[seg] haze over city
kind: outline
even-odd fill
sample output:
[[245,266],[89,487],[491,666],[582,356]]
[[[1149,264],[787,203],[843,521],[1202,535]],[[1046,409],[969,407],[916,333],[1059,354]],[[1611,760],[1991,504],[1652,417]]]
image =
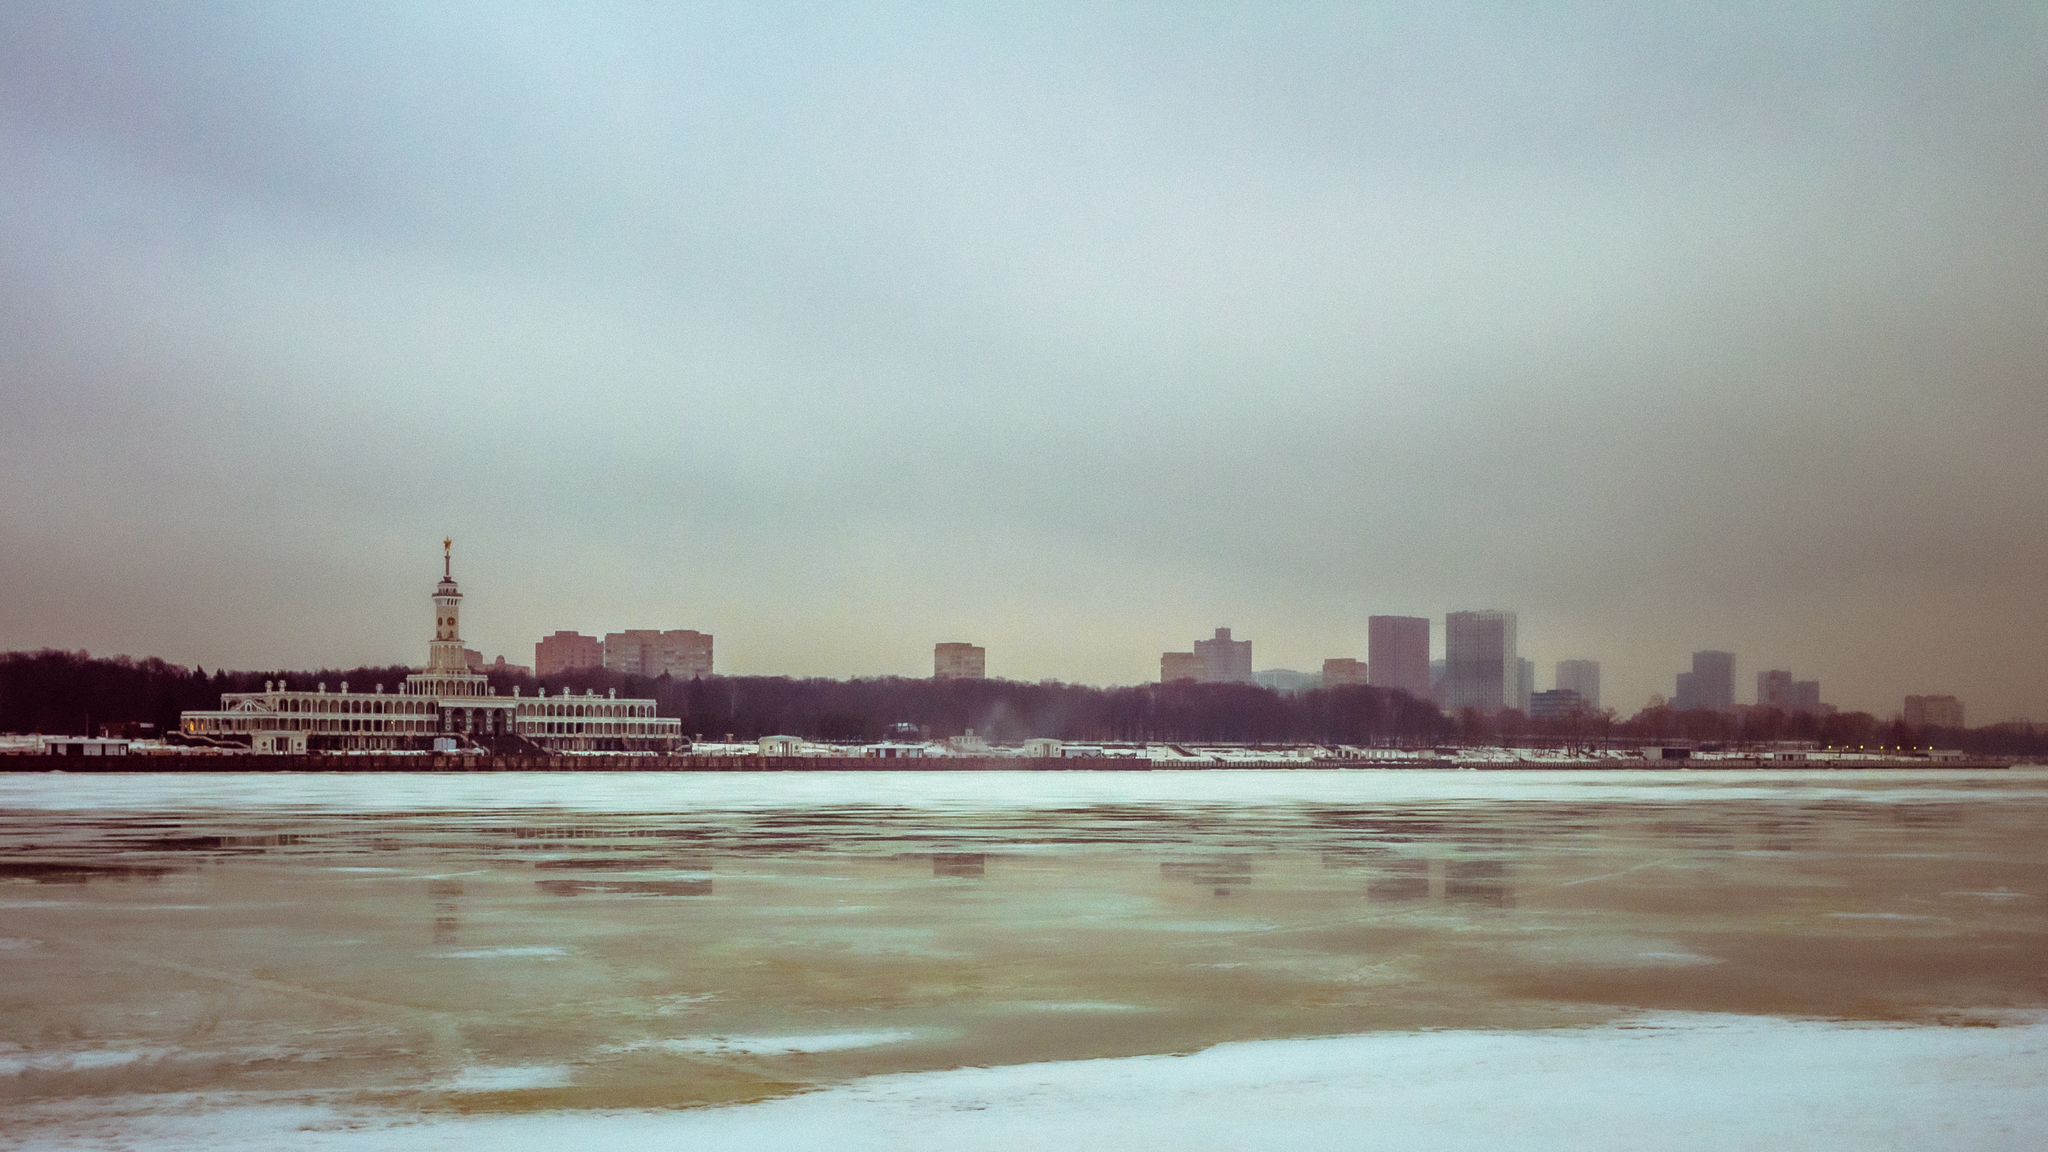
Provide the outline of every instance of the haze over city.
[[692,628],[716,635],[721,673],[929,676],[935,641],[985,645],[990,676],[1113,684],[1156,679],[1160,654],[1229,625],[1268,669],[1365,654],[1368,615],[1515,610],[1525,657],[1600,660],[1607,703],[1631,712],[1705,648],[1820,681],[1829,703],[1889,714],[1906,693],[1954,693],[1978,722],[2048,714],[2039,654],[2048,635],[2048,234],[2048,14],[2024,4],[1881,10],[1359,12],[1349,7],[946,9],[444,5],[371,10],[16,3],[0,19],[0,650],[61,647],[234,668],[339,667],[418,660],[444,533],[454,535],[470,645],[521,662],[555,629]]

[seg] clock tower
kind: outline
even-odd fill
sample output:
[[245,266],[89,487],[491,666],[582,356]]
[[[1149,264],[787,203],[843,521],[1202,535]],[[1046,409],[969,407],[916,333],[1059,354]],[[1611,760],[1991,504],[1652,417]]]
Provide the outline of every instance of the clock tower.
[[452,538],[444,538],[444,575],[432,595],[436,616],[435,636],[430,646],[429,674],[462,676],[470,673],[459,629],[459,614],[462,595],[452,576]]

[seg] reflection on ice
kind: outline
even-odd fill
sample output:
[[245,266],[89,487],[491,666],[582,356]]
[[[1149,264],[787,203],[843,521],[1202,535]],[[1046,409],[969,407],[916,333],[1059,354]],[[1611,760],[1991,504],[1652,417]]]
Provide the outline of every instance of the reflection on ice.
[[1430,892],[1430,861],[1423,859],[1390,860],[1377,868],[1365,887],[1368,899],[1375,902],[1396,902],[1428,899]]
[[588,894],[638,896],[707,896],[713,894],[713,881],[708,879],[659,880],[593,879],[536,880],[536,888],[551,895],[562,896],[576,896]]
[[172,871],[170,867],[159,865],[90,863],[67,861],[31,860],[0,860],[0,882],[11,880],[25,880],[40,884],[84,884],[98,880],[126,881],[136,879],[155,880]]
[[934,877],[977,878],[985,874],[986,855],[981,853],[934,853],[932,857],[932,868]]

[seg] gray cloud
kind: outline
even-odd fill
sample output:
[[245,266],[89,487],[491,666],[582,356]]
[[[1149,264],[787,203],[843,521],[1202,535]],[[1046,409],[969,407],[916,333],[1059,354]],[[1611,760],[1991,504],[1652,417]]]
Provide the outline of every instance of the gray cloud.
[[1257,640],[1262,667],[1362,654],[1366,614],[1513,606],[1530,656],[1603,658],[1613,701],[1631,707],[1702,646],[1821,677],[1830,700],[1886,711],[1904,691],[1957,691],[1979,719],[2048,710],[2034,654],[2045,625],[2044,467],[2048,21],[2033,7],[1727,9],[1688,15],[1581,6],[1547,11],[1081,7],[970,14],[945,8],[557,6],[269,8],[15,4],[0,16],[0,437],[0,646],[82,646],[249,667],[416,658],[433,540],[457,534],[478,643],[517,658],[546,630],[678,625],[715,631],[727,670],[835,674],[924,670],[934,639],[985,642],[995,673],[1116,683],[1153,675],[1157,652],[1224,622]]

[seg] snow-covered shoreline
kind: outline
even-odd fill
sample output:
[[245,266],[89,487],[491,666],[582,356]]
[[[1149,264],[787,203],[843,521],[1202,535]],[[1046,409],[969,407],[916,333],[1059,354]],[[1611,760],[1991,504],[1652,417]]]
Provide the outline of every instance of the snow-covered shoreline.
[[268,809],[364,812],[545,809],[584,812],[796,808],[825,804],[872,804],[935,809],[990,806],[1055,808],[1089,803],[1268,804],[1359,802],[1791,800],[1822,797],[1870,802],[1983,801],[1992,793],[2040,793],[2048,770],[2033,768],[1978,772],[1939,769],[1815,772],[1679,770],[1657,772],[1357,769],[1284,771],[1222,769],[1193,773],[896,772],[739,774],[611,773],[438,774],[377,772],[306,775],[244,774],[0,774],[0,811],[181,811]]
[[1420,1152],[1442,1149],[2032,1149],[2048,1146],[2048,1012],[1978,1018],[1976,1027],[1896,1026],[1662,1012],[1603,1027],[1538,1031],[1441,1031],[1230,1043],[1193,1053],[885,1075],[757,1103],[672,1111],[393,1115],[361,1107],[233,1103],[196,1097],[150,1108],[139,1098],[16,1114],[5,1145],[60,1150],[108,1147],[227,1150],[283,1147],[390,1152],[477,1147],[503,1152],[580,1147],[615,1149],[941,1149],[956,1152],[1066,1148],[1147,1150],[1383,1148]]

